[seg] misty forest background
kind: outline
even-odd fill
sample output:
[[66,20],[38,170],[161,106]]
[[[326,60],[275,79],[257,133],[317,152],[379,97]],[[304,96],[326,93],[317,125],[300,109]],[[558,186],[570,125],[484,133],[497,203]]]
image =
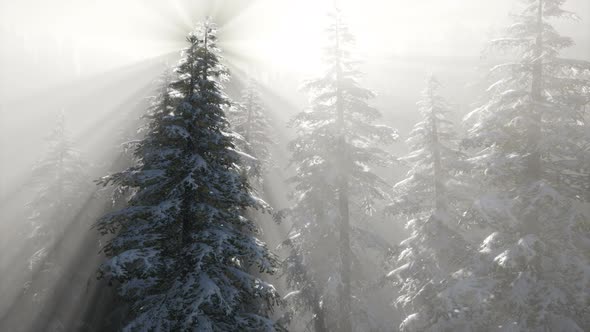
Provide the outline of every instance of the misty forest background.
[[[0,227],[0,331],[590,331],[590,36],[590,6],[572,1],[585,12],[573,12],[565,0],[513,0],[500,27],[490,28],[477,56],[460,55],[467,28],[448,36],[454,54],[367,56],[349,20],[356,13],[333,7],[322,18],[321,45],[299,43],[291,60],[306,71],[289,70],[246,51],[252,36],[240,38],[227,26],[253,4],[228,1],[192,8],[190,28],[170,52],[107,71],[81,75],[92,52],[80,56],[78,47],[69,61],[68,40],[58,40],[60,52],[46,55],[25,34],[11,50],[2,49]],[[34,55],[24,68],[10,64],[22,53]],[[36,85],[60,74],[63,80],[44,90]],[[11,32],[7,23],[1,27],[8,46]],[[321,66],[306,62],[308,57],[321,59]],[[47,66],[47,58],[55,58],[57,65]],[[391,8],[404,11],[403,2]],[[561,33],[574,30],[574,38]]]

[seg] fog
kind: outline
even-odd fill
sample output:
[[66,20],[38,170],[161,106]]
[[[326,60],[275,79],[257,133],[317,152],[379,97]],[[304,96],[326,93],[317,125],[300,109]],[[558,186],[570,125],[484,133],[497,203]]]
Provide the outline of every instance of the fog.
[[[530,70],[533,91],[538,71],[534,57],[506,49],[490,52],[490,42],[505,37],[506,28],[513,25],[527,0],[470,1],[466,0],[365,1],[343,0],[169,0],[76,0],[0,0],[0,331],[118,331],[134,319],[132,305],[115,292],[120,283],[97,278],[100,265],[109,259],[101,249],[116,233],[101,236],[95,224],[102,215],[125,207],[127,201],[113,201],[114,188],[97,184],[98,179],[136,164],[126,142],[143,138],[146,112],[161,88],[162,73],[178,64],[188,34],[209,17],[217,26],[218,48],[231,76],[223,85],[229,99],[238,102],[253,80],[269,122],[271,166],[265,167],[256,191],[272,208],[276,215],[248,212],[266,246],[281,262],[297,256],[304,261],[306,276],[317,283],[291,282],[288,264],[277,265],[275,274],[252,273],[275,286],[279,303],[266,317],[290,331],[539,331],[580,331],[590,329],[590,237],[588,192],[590,71],[590,2],[586,0],[538,0],[576,14],[578,19],[544,17],[560,35],[572,38],[574,45],[546,42],[559,53],[544,52],[542,61],[557,77],[529,101],[505,101],[508,92],[530,89],[523,72]],[[376,93],[367,103],[381,112],[372,133],[349,140],[368,143],[382,125],[395,129],[395,141],[380,140],[376,146],[390,157],[373,165],[377,155],[358,162],[382,179],[371,193],[383,190],[363,215],[364,199],[355,196],[355,177],[349,173],[351,234],[362,234],[347,247],[354,252],[348,308],[341,307],[346,281],[344,268],[329,265],[343,255],[342,228],[321,229],[321,221],[342,220],[342,189],[333,189],[334,197],[316,202],[326,210],[322,217],[306,215],[304,196],[314,190],[302,190],[302,164],[290,142],[309,133],[297,114],[312,109],[319,92],[302,90],[305,81],[323,76],[330,61],[330,24],[336,7],[354,38],[351,57],[362,74],[353,82]],[[439,216],[439,202],[422,195],[423,186],[405,187],[405,178],[419,179],[425,166],[414,160],[423,150],[411,145],[416,123],[429,118],[417,105],[430,83],[450,108],[444,117],[454,123],[454,146],[462,156],[455,164],[440,156],[444,167],[461,163],[461,170],[443,170],[446,208],[461,212],[432,229],[405,222]],[[456,265],[448,246],[419,247],[430,239],[423,231],[439,240],[451,231],[465,241],[463,255],[483,255],[499,265],[522,252],[557,252],[561,255],[522,254],[542,258],[519,269],[481,268],[472,262]],[[68,142],[79,173],[37,174],[59,149],[61,139]],[[522,298],[496,301],[493,306],[510,308],[488,316],[460,311],[469,306],[491,313],[485,293],[493,288],[491,299],[506,298],[522,290]],[[516,186],[532,171],[528,158],[536,152],[544,169],[527,190]],[[512,80],[493,79],[490,69],[499,63],[523,63],[522,69],[507,70]],[[526,102],[546,112],[538,117],[508,113]],[[329,164],[335,168],[317,177],[328,182],[346,169],[337,155]],[[54,185],[63,177],[78,187],[69,197]],[[429,213],[401,212],[419,200],[433,209]],[[506,212],[500,202],[515,210],[539,209],[541,217]],[[535,185],[553,194],[526,201]],[[490,249],[501,232],[520,236]],[[435,296],[418,299],[429,284],[438,286]],[[539,305],[539,288],[557,299]],[[564,58],[572,65],[561,71],[552,67]],[[433,161],[434,177],[429,195],[440,189]],[[429,281],[421,280],[433,265],[439,269]],[[491,113],[506,116],[505,126],[493,121]],[[495,286],[466,289],[456,285],[485,285],[486,281]],[[528,129],[530,121],[538,121],[539,135]],[[351,129],[366,116],[351,115]],[[211,331],[233,331],[232,327],[212,325]],[[209,331],[196,323],[182,330]],[[310,240],[315,232],[325,234],[322,241]],[[527,276],[530,287],[515,288]],[[292,300],[309,290],[313,289],[305,300]],[[251,313],[258,302],[242,304]],[[276,221],[285,209],[291,210],[281,222]],[[409,275],[401,275],[400,265],[410,269]],[[535,136],[534,151],[525,149]],[[477,280],[458,276],[482,274]],[[457,182],[461,196],[450,189]],[[148,331],[140,324],[129,330]],[[248,154],[255,144],[250,142],[244,148]],[[548,273],[550,264],[563,264]],[[440,86],[427,79],[434,74]],[[559,217],[576,215],[561,223]],[[229,117],[233,129],[240,125]],[[56,208],[56,196],[64,206]],[[169,326],[154,330],[178,330]],[[553,38],[552,29],[544,38]]]

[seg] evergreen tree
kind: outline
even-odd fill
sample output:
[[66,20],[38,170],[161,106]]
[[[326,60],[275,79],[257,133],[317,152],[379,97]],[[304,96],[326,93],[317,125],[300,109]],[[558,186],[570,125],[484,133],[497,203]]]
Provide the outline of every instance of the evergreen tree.
[[246,174],[250,181],[262,186],[264,172],[267,168],[272,167],[271,155],[269,146],[274,144],[273,139],[269,136],[270,126],[256,83],[250,79],[242,93],[242,97],[240,103],[235,104],[231,109],[230,116],[230,120],[233,130],[241,136],[240,145],[239,143],[240,150],[255,158],[255,160],[246,158],[243,162],[246,166]]
[[[31,279],[25,284],[26,292],[31,295],[38,314],[42,314],[43,310],[50,305],[53,290],[57,283],[63,275],[64,249],[59,245],[63,240],[67,228],[74,222],[80,222],[80,207],[86,198],[90,196],[92,185],[88,178],[86,171],[87,167],[80,159],[79,152],[75,150],[66,130],[65,121],[65,116],[62,112],[58,118],[56,126],[48,137],[49,148],[46,156],[37,162],[33,169],[32,184],[36,191],[32,201],[27,204],[31,212],[29,219],[31,228],[29,239],[33,252],[29,260],[29,267],[31,271]],[[36,317],[46,324],[62,324],[49,317]]]
[[466,330],[539,331],[586,331],[590,329],[590,291],[590,261],[587,253],[590,236],[589,218],[579,207],[582,194],[583,146],[588,144],[583,133],[585,127],[580,100],[580,92],[588,88],[587,81],[575,79],[577,63],[559,58],[560,50],[573,44],[571,39],[561,36],[549,22],[554,18],[574,16],[561,8],[565,0],[525,0],[523,10],[506,31],[506,36],[492,41],[490,46],[514,52],[516,59],[493,67],[490,76],[496,80],[488,89],[487,102],[467,116],[466,120],[472,124],[465,146],[479,149],[474,159],[475,176],[482,179],[486,190],[476,200],[475,208],[490,233],[471,262],[458,272],[447,293],[448,301],[461,302],[464,309],[457,309]]
[[358,85],[360,75],[351,56],[353,37],[337,12],[328,30],[329,44],[325,56],[327,69],[323,76],[306,83],[305,87],[310,94],[310,108],[295,116],[291,124],[298,129],[298,137],[289,144],[292,155],[292,164],[296,165],[296,174],[290,181],[295,184],[295,205],[288,213],[292,218],[294,229],[289,239],[293,253],[286,262],[288,269],[291,273],[299,273],[299,277],[291,276],[291,286],[299,290],[301,295],[315,293],[305,301],[312,310],[314,319],[326,319],[315,324],[318,331],[327,326],[334,326],[336,330],[345,332],[363,328],[359,316],[371,314],[363,311],[361,303],[365,297],[361,292],[363,268],[360,264],[369,263],[360,258],[361,250],[375,245],[375,236],[363,228],[363,216],[375,210],[375,200],[381,200],[387,197],[387,185],[369,166],[386,165],[389,161],[389,155],[376,145],[392,143],[397,137],[397,133],[389,127],[373,124],[380,116],[380,112],[368,104],[374,93]]
[[427,79],[427,86],[422,95],[422,99],[417,103],[422,120],[415,125],[407,140],[410,150],[408,155],[398,159],[408,164],[411,168],[406,178],[395,185],[397,197],[394,204],[389,207],[389,211],[423,219],[435,214],[439,220],[457,219],[461,210],[460,205],[462,198],[458,189],[458,174],[464,171],[468,168],[465,155],[457,149],[458,137],[453,127],[453,123],[446,117],[451,111],[451,106],[438,92],[441,84],[433,75]]
[[103,217],[97,224],[102,233],[117,233],[104,249],[110,258],[100,270],[103,275],[117,282],[120,294],[131,303],[132,316],[125,330],[130,331],[162,330],[167,331],[273,331],[277,328],[268,316],[277,297],[274,287],[251,274],[250,270],[257,266],[261,272],[273,273],[276,262],[263,243],[251,235],[256,229],[255,223],[244,215],[245,210],[251,208],[265,208],[265,203],[251,194],[249,185],[240,174],[240,153],[236,150],[223,109],[230,105],[222,90],[221,82],[227,78],[227,72],[220,62],[219,51],[216,45],[216,27],[207,21],[198,30],[187,37],[188,44],[176,69],[177,78],[168,90],[175,101],[171,105],[164,99],[150,114],[151,120],[145,138],[138,143],[135,152],[138,164],[122,172],[105,177],[101,183],[134,187],[136,191],[127,207]]
[[[31,212],[29,219],[31,227],[29,237],[34,249],[34,253],[29,260],[29,264],[33,277],[33,281],[40,278],[39,274],[56,274],[55,278],[48,278],[55,281],[60,272],[56,259],[57,252],[56,247],[64,233],[65,229],[73,220],[79,210],[76,205],[80,198],[89,196],[91,184],[87,179],[85,170],[86,166],[82,161],[78,152],[74,148],[65,128],[65,116],[62,112],[58,118],[56,126],[48,137],[49,148],[45,157],[37,162],[33,168],[32,181],[36,191],[32,201],[27,204]],[[34,301],[41,302],[47,295],[49,279],[42,282],[38,280],[36,281],[45,285],[37,285],[33,297]]]
[[394,186],[396,197],[393,204],[386,208],[391,215],[401,215],[408,219],[406,226],[411,235],[401,243],[395,252],[394,261],[395,269],[388,274],[395,282],[401,292],[394,304],[407,315],[400,327],[401,331],[423,330],[441,331],[440,319],[454,310],[438,298],[439,294],[445,287],[445,282],[464,260],[469,250],[469,246],[456,227],[465,205],[465,198],[461,194],[465,187],[458,176],[467,169],[464,155],[456,149],[458,139],[451,122],[446,118],[451,108],[445,99],[438,94],[440,83],[432,76],[428,79],[426,88],[422,94],[422,98],[417,104],[423,119],[415,125],[407,141],[410,147],[410,153],[399,160],[409,164],[410,168],[406,178]]

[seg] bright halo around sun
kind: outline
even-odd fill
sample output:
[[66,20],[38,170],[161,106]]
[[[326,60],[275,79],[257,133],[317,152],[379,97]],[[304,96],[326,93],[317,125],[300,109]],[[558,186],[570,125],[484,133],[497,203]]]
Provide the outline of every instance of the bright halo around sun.
[[[223,28],[232,31],[239,29],[239,37],[227,42],[228,48],[251,61],[258,62],[269,68],[275,68],[303,74],[310,74],[316,72],[321,66],[322,49],[325,43],[324,38],[325,21],[326,15],[330,9],[330,1],[317,1],[305,0],[299,1],[273,0],[262,0],[256,2],[248,11],[228,24]],[[254,14],[260,18],[254,21],[250,20]],[[282,12],[286,15],[270,15],[277,12]],[[270,13],[267,15],[260,15],[260,13]],[[242,24],[247,21],[247,25]]]

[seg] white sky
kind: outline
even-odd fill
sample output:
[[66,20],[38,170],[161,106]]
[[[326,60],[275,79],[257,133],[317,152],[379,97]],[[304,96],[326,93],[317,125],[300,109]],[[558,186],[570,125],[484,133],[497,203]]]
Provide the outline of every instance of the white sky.
[[[516,8],[517,0],[319,0],[227,0],[223,1],[189,0],[0,0],[0,26],[2,46],[2,65],[6,67],[20,66],[26,71],[29,64],[73,66],[78,73],[91,74],[174,51],[183,46],[184,36],[192,24],[208,13],[219,11],[234,12],[235,18],[224,27],[224,32],[232,40],[226,40],[226,46],[234,51],[292,70],[302,70],[317,63],[323,40],[322,30],[325,25],[325,15],[337,1],[357,37],[359,49],[364,56],[405,55],[477,55],[488,37],[507,20],[508,13]],[[569,0],[567,7],[577,12],[584,21],[576,23],[560,23],[559,27],[565,33],[574,37],[579,45],[569,53],[581,58],[590,58],[590,0]],[[240,13],[237,8],[247,8]]]
[[[23,156],[21,164],[15,162],[11,170],[23,173],[28,162],[19,151],[35,147],[25,155],[36,156],[44,149],[38,138],[48,131],[54,123],[51,112],[64,108],[75,114],[74,133],[88,141],[89,137],[85,132],[92,128],[110,129],[102,122],[109,118],[108,114],[137,101],[160,69],[154,62],[162,61],[161,55],[176,54],[183,47],[186,33],[206,15],[213,15],[222,21],[221,36],[228,60],[236,64],[242,58],[254,59],[286,74],[295,73],[299,77],[311,76],[319,65],[327,13],[337,1],[356,36],[361,58],[382,60],[389,56],[477,56],[488,38],[508,21],[508,13],[516,9],[518,0],[0,0],[0,160],[7,153],[15,158]],[[590,60],[590,0],[570,0],[565,8],[576,12],[582,18],[582,22],[559,22],[558,27],[561,32],[574,38],[578,45],[564,55]],[[28,139],[21,146],[13,145],[15,134]],[[86,100],[87,96],[99,96],[100,100]],[[116,89],[117,96],[104,94]],[[97,133],[93,139],[100,141]]]

